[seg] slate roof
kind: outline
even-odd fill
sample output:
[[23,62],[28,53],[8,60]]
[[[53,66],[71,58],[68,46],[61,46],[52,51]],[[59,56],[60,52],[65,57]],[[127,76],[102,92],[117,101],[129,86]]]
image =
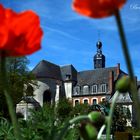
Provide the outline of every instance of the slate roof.
[[61,72],[62,80],[65,81],[66,77],[67,74],[71,75],[70,80],[77,81],[77,72],[75,68],[74,69],[73,65],[65,65],[67,66],[62,66],[61,68]]
[[20,102],[19,103],[19,104],[23,102],[33,104],[35,108],[36,107],[40,107],[39,101],[38,103],[32,96],[23,96]]
[[40,61],[38,65],[32,70],[32,73],[36,75],[37,78],[51,78],[59,80],[61,80],[61,74],[60,67],[57,65],[49,62],[45,60],[41,60],[43,61]]
[[114,73],[114,81],[117,80],[118,76],[117,78],[117,67],[112,67],[108,68],[101,68],[93,70],[84,71],[78,72],[77,80],[78,79],[77,85],[81,85],[79,86],[86,85],[99,84],[104,83],[108,83],[109,81],[109,73],[112,72]]
[[71,76],[70,80],[77,81],[77,85],[81,86],[85,85],[100,84],[104,84],[102,83],[108,84],[109,80],[109,76],[110,72],[113,72],[114,76],[114,81],[115,81],[120,78],[124,75],[126,75],[126,73],[121,70],[120,69],[120,74],[117,78],[117,71],[118,67],[100,68],[94,70],[90,70],[77,72],[73,65],[59,66],[55,64],[49,62],[45,60],[42,60],[32,71],[32,73],[36,75],[37,78],[53,78],[53,79],[65,81],[66,80],[66,76],[67,74],[71,75]]
[[[116,103],[120,103],[121,105],[121,103],[126,104],[132,104],[132,98],[131,100],[130,96],[128,92],[126,93],[119,93],[119,96],[117,98]],[[116,93],[111,97],[111,98],[109,102],[111,103],[113,98],[114,97]]]

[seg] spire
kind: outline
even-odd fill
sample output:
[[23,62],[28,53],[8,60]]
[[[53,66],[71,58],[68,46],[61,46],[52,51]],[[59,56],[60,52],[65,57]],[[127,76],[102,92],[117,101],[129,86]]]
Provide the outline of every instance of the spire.
[[94,57],[94,67],[95,69],[100,68],[104,68],[105,66],[105,57],[102,53],[102,43],[103,42],[99,41],[96,43],[97,51],[97,52]]

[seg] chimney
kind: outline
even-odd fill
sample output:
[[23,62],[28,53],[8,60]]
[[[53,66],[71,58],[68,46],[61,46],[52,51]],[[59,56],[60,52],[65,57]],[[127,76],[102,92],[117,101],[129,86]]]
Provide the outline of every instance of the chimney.
[[109,73],[109,90],[111,95],[114,91],[113,86],[114,88],[114,73],[115,72],[111,71]]
[[120,63],[118,63],[117,66],[117,77],[120,73]]

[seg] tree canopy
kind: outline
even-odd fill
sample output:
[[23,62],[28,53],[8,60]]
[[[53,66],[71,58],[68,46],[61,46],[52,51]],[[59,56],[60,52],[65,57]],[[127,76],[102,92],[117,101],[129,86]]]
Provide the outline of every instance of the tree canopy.
[[[32,90],[28,90],[24,91],[24,86],[27,85],[27,87],[31,84],[32,84],[36,83],[32,80],[35,80],[34,76],[32,74],[29,70],[27,66],[29,62],[30,61],[26,58],[28,57],[9,57],[6,59],[6,63],[7,77],[10,92],[9,94],[11,95],[14,105],[15,105],[20,101],[22,97],[24,92],[27,94],[31,95],[31,93],[27,93],[31,91]],[[2,89],[2,83],[0,83],[0,112],[5,116],[7,113],[7,107],[6,102]]]

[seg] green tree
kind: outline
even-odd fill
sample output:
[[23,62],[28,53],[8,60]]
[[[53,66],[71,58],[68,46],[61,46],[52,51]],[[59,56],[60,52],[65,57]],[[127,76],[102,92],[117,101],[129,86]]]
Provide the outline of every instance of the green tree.
[[69,118],[70,115],[73,109],[72,103],[67,99],[65,98],[63,98],[60,100],[59,101],[57,104],[56,109],[56,113],[58,117],[59,118],[63,120],[63,119],[68,118]]
[[[58,136],[63,129],[68,120],[72,118],[67,115],[70,113],[66,112],[67,118],[63,116],[64,114],[59,114],[59,117],[56,111],[56,109],[54,105],[46,104],[44,106],[37,111],[33,110],[30,112],[32,113],[30,118],[26,121],[22,120],[20,124],[21,132],[24,139],[33,140],[56,140]],[[78,139],[79,136],[77,127],[74,126],[73,128],[69,128],[69,129],[63,138],[63,140],[74,140]],[[61,99],[61,111],[66,109],[65,106],[68,102],[67,100],[63,99],[63,102]],[[69,109],[69,108],[70,107],[66,108]],[[62,118],[63,117],[63,120]]]
[[127,122],[128,121],[126,120],[131,118],[131,114],[129,108],[125,107],[122,106],[124,105],[116,105],[115,110],[113,116],[113,122],[112,127],[114,130],[115,131],[125,131]]
[[[8,57],[6,61],[7,76],[9,87],[8,87],[10,92],[9,94],[11,95],[14,105],[15,105],[20,101],[22,97],[24,92],[28,95],[29,92],[31,92],[31,90],[24,90],[25,85],[27,85],[27,87],[31,84],[35,84],[35,79],[34,77],[29,70],[27,66],[28,62],[29,64],[29,59],[28,61],[27,57]],[[2,82],[1,80],[0,87],[0,111],[6,118],[8,114],[7,111],[7,106],[6,102],[5,97],[2,90]]]
[[85,115],[92,111],[89,105],[87,104],[78,104],[74,106],[72,111],[71,114],[73,116],[81,115]]

